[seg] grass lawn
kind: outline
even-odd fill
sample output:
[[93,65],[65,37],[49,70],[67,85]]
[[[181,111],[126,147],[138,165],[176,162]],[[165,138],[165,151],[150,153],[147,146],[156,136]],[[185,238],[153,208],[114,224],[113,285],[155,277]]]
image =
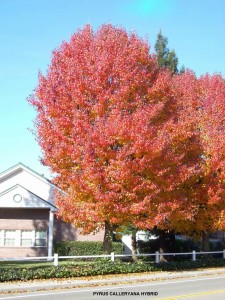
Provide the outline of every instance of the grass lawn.
[[[31,268],[35,268],[33,269],[40,268],[45,268],[52,267],[54,266],[53,261],[23,261],[17,262],[1,261],[0,264],[0,270],[3,269],[12,269]],[[63,261],[59,261],[58,265],[60,266],[77,265],[82,265],[87,264],[87,262],[88,261],[83,261],[65,260],[61,260]],[[93,264],[94,263],[93,261],[89,261],[88,263]]]

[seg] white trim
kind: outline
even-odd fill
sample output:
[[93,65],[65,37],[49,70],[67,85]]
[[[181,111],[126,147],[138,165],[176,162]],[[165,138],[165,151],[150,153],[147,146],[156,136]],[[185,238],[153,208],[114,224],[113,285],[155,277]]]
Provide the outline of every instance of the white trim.
[[21,231],[20,230],[16,230],[16,234],[15,247],[19,247],[20,245]]
[[6,178],[12,174],[23,170],[27,171],[27,172],[40,180],[46,184],[56,189],[62,193],[65,194],[62,190],[52,183],[51,182],[51,181],[46,178],[33,170],[26,166],[22,163],[21,162],[4,171],[0,173],[0,181],[2,181],[6,176]]
[[8,177],[9,175],[20,171],[25,170],[29,173],[38,178],[47,184],[51,185],[51,186],[55,187],[55,185],[51,183],[48,179],[41,175],[36,172],[23,164],[21,162],[17,164],[0,173],[0,180],[4,178],[4,177]]
[[52,256],[53,248],[53,240],[54,224],[54,215],[53,211],[50,210],[49,213],[49,226],[48,241],[48,257],[51,257]]
[[4,246],[4,230],[0,229],[0,247]]

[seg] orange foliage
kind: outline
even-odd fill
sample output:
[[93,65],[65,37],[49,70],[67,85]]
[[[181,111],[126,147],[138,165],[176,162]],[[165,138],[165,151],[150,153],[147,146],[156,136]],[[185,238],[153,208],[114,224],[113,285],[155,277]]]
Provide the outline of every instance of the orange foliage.
[[166,70],[159,71],[155,57],[150,55],[148,43],[133,34],[128,34],[124,29],[116,28],[111,25],[104,25],[95,33],[88,25],[73,35],[68,43],[64,42],[59,49],[54,51],[52,61],[46,76],[40,74],[38,86],[29,101],[37,110],[36,126],[37,132],[37,139],[43,151],[43,163],[49,166],[53,172],[57,174],[55,181],[68,195],[62,197],[58,195],[57,203],[60,208],[59,213],[65,221],[71,222],[89,232],[100,229],[106,220],[112,225],[121,225],[131,222],[139,228],[150,228],[154,227],[174,229],[181,232],[190,232],[204,228],[218,228],[224,225],[221,219],[224,203],[223,193],[224,177],[224,167],[224,144],[222,136],[224,129],[224,80],[219,76],[212,77],[206,76],[198,80],[192,72],[188,71],[182,75],[173,76]]

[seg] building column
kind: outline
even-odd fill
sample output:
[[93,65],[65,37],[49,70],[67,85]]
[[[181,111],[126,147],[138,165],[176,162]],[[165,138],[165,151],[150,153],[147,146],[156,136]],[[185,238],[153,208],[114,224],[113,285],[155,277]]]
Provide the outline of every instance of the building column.
[[51,257],[53,255],[52,250],[53,252],[53,240],[54,224],[54,212],[50,210],[49,213],[49,223],[48,240],[48,257]]

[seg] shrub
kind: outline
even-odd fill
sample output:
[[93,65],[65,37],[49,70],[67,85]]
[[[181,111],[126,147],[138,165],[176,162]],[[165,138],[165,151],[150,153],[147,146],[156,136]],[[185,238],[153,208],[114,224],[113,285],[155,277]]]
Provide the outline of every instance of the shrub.
[[154,253],[159,250],[159,239],[154,239],[152,240],[145,241],[141,240],[138,240],[137,243],[138,250],[140,254],[145,254]]
[[[176,239],[173,247],[173,251],[166,251],[165,249],[165,253],[168,252],[168,253],[172,252],[177,253],[181,253],[192,252],[193,250],[198,251],[200,251],[200,245],[192,240],[190,239],[180,240],[182,239]],[[139,253],[145,254],[150,253],[154,253],[159,250],[160,246],[159,245],[159,239],[156,239],[152,240],[144,241],[140,240],[137,242],[138,248]],[[180,256],[176,255],[175,256],[171,255],[172,256],[166,256],[166,260],[180,260],[189,259],[190,261],[191,256],[189,255],[184,255]],[[155,260],[155,258],[151,257],[143,257],[144,260]]]
[[[188,240],[176,240],[174,246],[174,252],[180,253],[185,252],[190,252],[194,250],[199,251],[200,251],[200,248],[198,244],[191,240],[187,239]],[[154,253],[159,250],[159,239],[156,239],[152,240],[144,241],[140,240],[137,242],[139,253]]]
[[191,261],[181,261],[179,262],[175,261],[167,263],[162,263],[158,264],[146,262],[127,263],[123,262],[118,262],[114,263],[110,261],[106,262],[96,262],[92,264],[87,263],[80,265],[67,265],[56,267],[35,267],[7,268],[0,268],[0,282],[8,281],[23,280],[43,279],[58,278],[67,278],[85,276],[90,276],[112,274],[117,274],[136,273],[140,272],[163,271],[168,271],[187,270],[199,268],[210,267],[220,267],[225,266],[225,259],[220,259],[208,258],[206,259],[200,259],[195,262]]
[[216,241],[210,241],[209,245],[210,251],[223,251],[221,250],[225,249],[225,246],[223,242],[219,240],[214,240]]
[[181,253],[184,252],[192,252],[193,250],[198,251],[200,251],[200,244],[190,239],[185,240],[181,240],[177,239],[175,242],[175,252]]
[[[54,249],[55,253],[58,253],[59,256],[72,256],[91,255],[100,255],[104,254],[103,251],[103,243],[99,241],[96,242],[92,241],[62,241],[56,243]],[[112,249],[115,254],[122,254],[123,252],[123,244],[119,242],[113,242],[112,245]]]

